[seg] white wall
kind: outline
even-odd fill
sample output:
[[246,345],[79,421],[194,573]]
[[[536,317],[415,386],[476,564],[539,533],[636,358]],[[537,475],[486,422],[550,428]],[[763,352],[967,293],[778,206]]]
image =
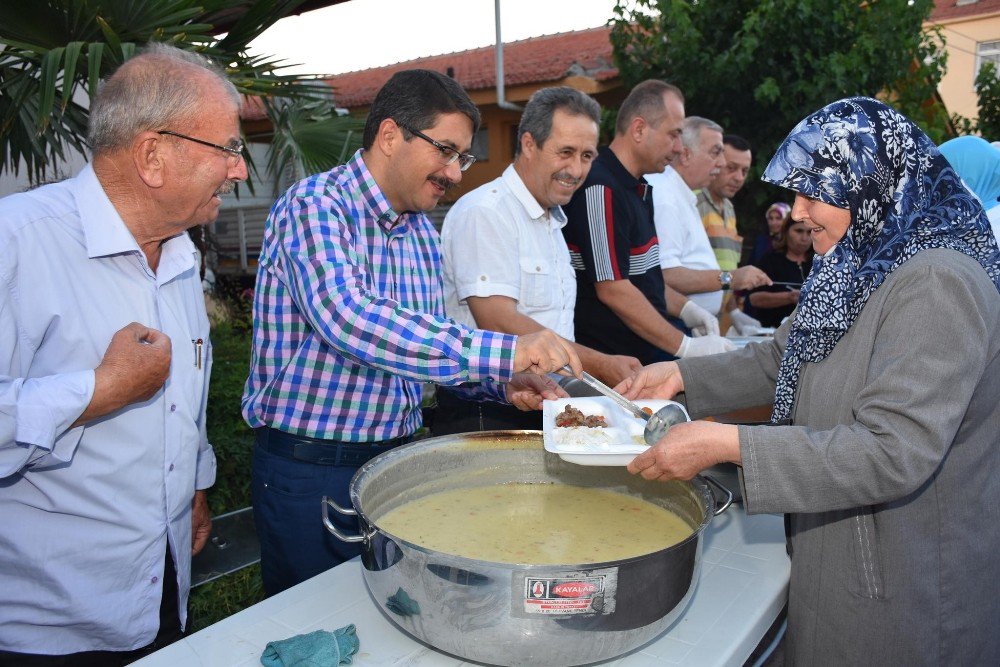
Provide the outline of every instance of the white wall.
[[[40,183],[30,183],[28,170],[21,164],[16,177],[12,172],[4,171],[0,174],[0,197],[27,190]],[[48,172],[44,182],[51,182],[65,179],[74,175],[87,163],[86,157],[82,154],[75,152],[67,156],[67,160]]]

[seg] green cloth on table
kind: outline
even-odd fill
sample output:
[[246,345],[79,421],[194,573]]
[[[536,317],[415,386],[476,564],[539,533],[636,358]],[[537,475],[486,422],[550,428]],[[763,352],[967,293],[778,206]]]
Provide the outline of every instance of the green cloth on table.
[[268,642],[259,662],[266,667],[331,667],[342,664],[351,664],[353,655],[358,652],[359,644],[355,626],[351,624],[331,632],[319,630],[306,634],[294,636],[284,640]]

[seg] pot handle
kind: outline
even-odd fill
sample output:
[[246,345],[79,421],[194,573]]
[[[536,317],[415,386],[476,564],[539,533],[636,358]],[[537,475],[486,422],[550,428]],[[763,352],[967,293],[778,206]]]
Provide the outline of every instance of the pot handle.
[[328,511],[328,506],[332,508],[341,515],[352,516],[357,516],[357,512],[352,508],[347,509],[341,507],[332,499],[323,495],[321,507],[323,523],[327,530],[337,538],[343,542],[348,543],[355,543],[364,541],[364,537],[360,535],[348,535],[342,532],[330,519]]
[[726,499],[721,506],[717,507],[712,514],[716,516],[726,511],[731,505],[734,499],[734,493],[725,486],[719,482],[713,477],[709,475],[701,475],[704,479],[722,491],[726,495]]

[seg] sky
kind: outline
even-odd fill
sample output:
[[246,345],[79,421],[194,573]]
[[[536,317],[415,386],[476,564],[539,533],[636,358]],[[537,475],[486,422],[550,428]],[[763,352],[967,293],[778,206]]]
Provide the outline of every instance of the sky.
[[[352,0],[336,5],[286,18],[277,23],[250,44],[252,54],[273,56],[299,65],[281,71],[290,74],[336,74],[392,64],[426,56],[443,54],[491,45],[495,42],[494,0]],[[504,43],[536,36],[596,27],[604,24],[613,14],[615,0],[501,0],[501,32]]]

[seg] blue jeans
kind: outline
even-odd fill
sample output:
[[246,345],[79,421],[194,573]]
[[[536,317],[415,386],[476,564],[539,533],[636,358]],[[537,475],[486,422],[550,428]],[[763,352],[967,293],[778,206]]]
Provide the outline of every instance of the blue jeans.
[[[360,554],[360,545],[343,542],[327,531],[322,522],[321,499],[327,495],[342,507],[352,507],[349,495],[349,486],[354,474],[362,464],[328,465],[293,459],[270,452],[257,445],[253,455],[251,489],[255,525],[261,549],[261,568],[264,592],[271,596],[327,570]],[[357,519],[340,515],[331,509],[329,514],[334,524],[345,534],[356,535],[359,531]]]

